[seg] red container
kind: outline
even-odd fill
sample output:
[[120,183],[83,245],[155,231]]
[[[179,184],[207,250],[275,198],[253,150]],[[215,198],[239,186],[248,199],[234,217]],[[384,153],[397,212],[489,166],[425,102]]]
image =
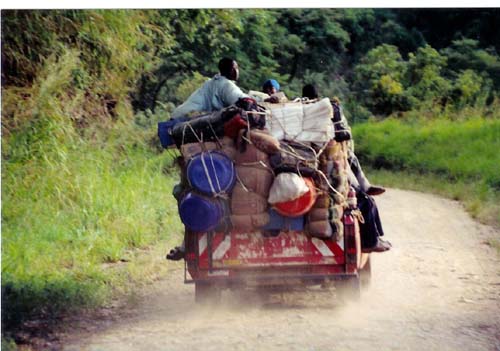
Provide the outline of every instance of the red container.
[[310,178],[304,178],[305,182],[309,189],[305,194],[296,199],[290,201],[282,202],[274,204],[275,210],[280,214],[284,216],[291,217],[295,217],[303,215],[309,211],[312,207],[316,201],[317,195],[316,189],[313,180]]

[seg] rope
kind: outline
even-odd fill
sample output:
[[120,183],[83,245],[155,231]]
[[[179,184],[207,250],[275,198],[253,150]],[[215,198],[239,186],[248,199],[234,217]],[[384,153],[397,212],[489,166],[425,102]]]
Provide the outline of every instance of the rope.
[[360,210],[358,209],[354,210],[352,210],[351,213],[359,222],[364,224],[365,222],[364,218]]
[[245,191],[246,192],[250,192],[250,191],[241,180],[239,176],[238,177],[238,173],[236,173],[236,178],[239,183]]
[[220,183],[215,167],[213,159],[212,153],[209,153],[212,166],[213,172],[214,170],[214,175],[217,182],[217,185],[220,193],[222,190]]
[[345,197],[338,191],[332,186],[327,177],[321,170],[316,170],[319,175],[325,180],[329,188],[335,193],[341,197],[342,201],[345,201]]
[[[210,187],[212,192],[214,195],[217,194],[214,187],[209,173],[208,168],[206,165],[205,158],[204,156],[205,152],[202,152],[201,155],[201,159],[204,170]],[[212,163],[213,165],[213,162]]]

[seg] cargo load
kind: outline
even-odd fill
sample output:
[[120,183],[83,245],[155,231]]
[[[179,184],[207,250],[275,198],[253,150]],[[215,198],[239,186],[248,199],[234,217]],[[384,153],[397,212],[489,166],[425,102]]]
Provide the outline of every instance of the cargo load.
[[370,269],[369,256],[361,251],[360,226],[362,218],[356,203],[356,194],[350,186],[348,178],[348,147],[346,139],[337,137],[334,117],[340,113],[328,99],[274,104],[259,103],[249,98],[242,98],[234,105],[208,115],[168,121],[161,125],[162,145],[168,144],[179,148],[180,183],[174,187],[173,194],[178,203],[180,217],[185,227],[184,279],[186,283],[195,283],[195,301],[209,301],[223,289],[262,287],[278,288],[282,286],[317,285],[328,288],[334,282],[336,295],[358,296],[362,272]]
[[339,223],[347,194],[347,174],[343,172],[346,162],[341,145],[336,143],[332,120],[333,110],[329,98],[312,103],[293,102],[273,104],[259,103],[247,98],[234,105],[219,111],[193,118],[162,122],[163,134],[168,125],[168,138],[181,152],[181,182],[176,188],[178,199],[180,218],[188,230],[196,232],[210,231],[221,225],[227,230],[254,231],[301,231],[306,235],[325,239],[343,235]]

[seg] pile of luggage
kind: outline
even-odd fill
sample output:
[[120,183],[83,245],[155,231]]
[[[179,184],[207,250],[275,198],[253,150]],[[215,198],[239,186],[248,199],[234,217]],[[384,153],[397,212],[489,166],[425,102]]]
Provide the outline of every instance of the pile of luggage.
[[347,178],[347,153],[345,144],[334,141],[334,129],[331,120],[333,112],[329,99],[307,102],[268,104],[257,104],[254,100],[246,98],[223,110],[189,119],[172,120],[160,123],[158,132],[164,147],[176,146],[182,155],[177,159],[181,169],[181,182],[173,190],[178,203],[180,217],[188,231],[201,232],[215,231],[260,232],[269,236],[277,235],[282,231],[301,231],[314,237],[339,239],[343,234],[341,221],[349,190]]

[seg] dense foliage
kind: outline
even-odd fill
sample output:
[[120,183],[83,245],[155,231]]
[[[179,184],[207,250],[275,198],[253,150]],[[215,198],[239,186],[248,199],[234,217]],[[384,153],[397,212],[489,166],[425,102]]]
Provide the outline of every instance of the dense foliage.
[[[405,110],[425,117],[438,113],[449,119],[458,112],[477,110],[496,117],[500,84],[499,42],[496,27],[500,19],[500,9],[397,10],[393,9],[214,9],[178,10],[76,10],[2,11],[2,290],[4,323],[12,324],[36,313],[56,312],[71,305],[95,302],[117,283],[101,264],[118,262],[127,250],[148,245],[167,236],[166,227],[179,231],[174,199],[167,194],[174,180],[163,175],[170,161],[169,155],[159,153],[154,123],[167,118],[172,106],[181,102],[203,81],[217,72],[217,62],[223,56],[232,56],[239,62],[241,73],[239,84],[245,90],[259,90],[266,78],[278,79],[288,97],[300,96],[302,84],[314,82],[325,96],[338,96],[344,101],[351,122],[365,121],[372,116],[400,118]],[[430,165],[438,171],[452,167],[452,175],[476,177],[475,168],[443,164],[436,160]],[[485,182],[498,190],[498,171],[489,168]],[[396,163],[406,162],[403,148],[394,155]],[[409,159],[418,168],[427,164]],[[411,129],[399,129],[411,135]]]
[[[4,85],[24,86],[35,79],[44,60],[51,56],[59,56],[66,49],[78,50],[82,67],[75,68],[71,76],[78,85],[92,91],[101,90],[98,98],[111,105],[124,102],[121,88],[129,91],[135,111],[152,110],[169,102],[180,103],[178,88],[184,81],[214,75],[219,57],[226,55],[235,57],[240,62],[241,72],[240,85],[245,89],[259,89],[263,81],[270,77],[278,79],[289,96],[298,96],[304,83],[315,82],[324,96],[339,95],[352,110],[357,119],[365,119],[371,114],[384,115],[417,108],[461,108],[465,106],[490,104],[497,97],[500,84],[499,40],[495,34],[495,25],[500,19],[500,9],[389,10],[385,9],[288,9],[262,10],[211,9],[175,10],[110,11],[3,11],[2,81]],[[93,86],[90,78],[107,74],[113,79],[103,86]]]

